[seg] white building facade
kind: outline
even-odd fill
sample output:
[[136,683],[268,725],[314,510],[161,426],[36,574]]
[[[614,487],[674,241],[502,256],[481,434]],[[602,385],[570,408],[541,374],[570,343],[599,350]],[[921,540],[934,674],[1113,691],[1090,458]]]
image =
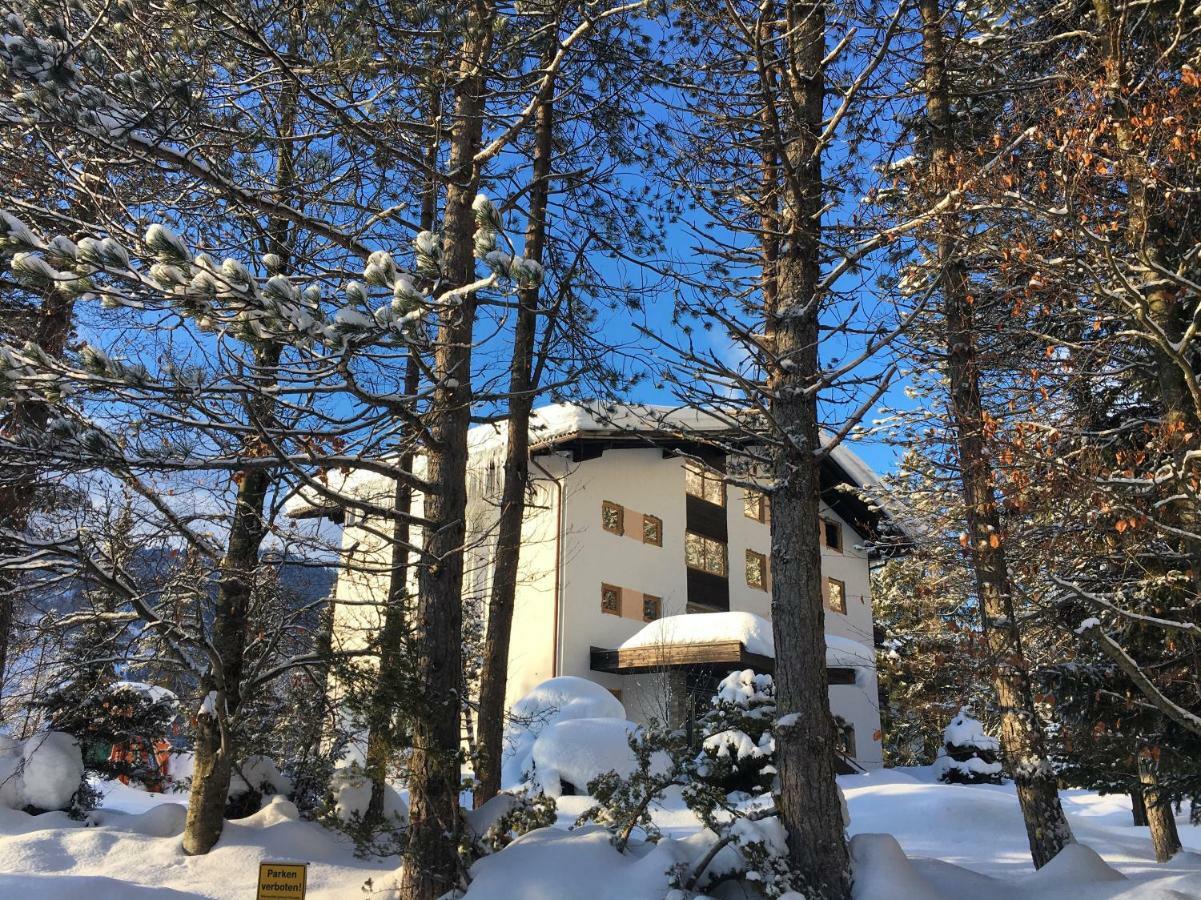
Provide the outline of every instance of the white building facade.
[[[631,720],[689,724],[711,697],[717,681],[734,668],[771,669],[770,503],[759,493],[725,483],[724,460],[703,437],[726,427],[720,420],[693,412],[644,407],[596,408],[557,404],[537,411],[531,430],[531,486],[527,502],[509,662],[508,705],[548,678],[568,674],[594,680],[620,697]],[[825,596],[830,705],[841,726],[844,762],[850,770],[882,765],[868,548],[882,521],[855,489],[872,489],[876,476],[845,447],[836,447],[823,468],[822,578]],[[473,430],[464,595],[486,607],[505,442],[504,427],[483,426]],[[376,553],[379,568],[361,566],[340,576],[335,599],[335,640],[344,647],[361,643],[380,622],[376,604],[387,592],[380,523],[347,521],[343,531],[343,549],[365,563]],[[389,483],[357,479],[356,489],[385,503],[393,488]],[[647,625],[658,620],[653,643],[647,644]]]

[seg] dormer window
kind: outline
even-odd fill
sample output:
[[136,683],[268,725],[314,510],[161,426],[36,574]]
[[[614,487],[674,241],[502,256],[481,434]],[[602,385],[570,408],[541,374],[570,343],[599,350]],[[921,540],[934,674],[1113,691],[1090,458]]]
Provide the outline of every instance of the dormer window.
[[685,481],[686,493],[693,496],[719,506],[725,506],[725,484],[721,473],[709,467],[697,462],[688,462],[685,466]]

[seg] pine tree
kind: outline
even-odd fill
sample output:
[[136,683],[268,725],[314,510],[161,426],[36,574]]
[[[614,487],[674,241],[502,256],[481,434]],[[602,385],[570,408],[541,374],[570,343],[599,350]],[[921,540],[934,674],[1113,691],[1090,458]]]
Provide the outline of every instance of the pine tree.
[[948,724],[943,735],[944,743],[934,767],[940,781],[958,784],[1000,784],[1002,776],[1002,767],[999,761],[1000,743],[997,739],[987,734],[982,724],[974,717],[970,706],[963,706]]
[[766,674],[757,674],[748,669],[729,673],[720,683],[710,709],[698,721],[701,737],[701,755],[698,772],[702,779],[728,792],[738,791],[750,794],[770,792],[776,774],[774,729],[776,722],[775,686],[772,677]]

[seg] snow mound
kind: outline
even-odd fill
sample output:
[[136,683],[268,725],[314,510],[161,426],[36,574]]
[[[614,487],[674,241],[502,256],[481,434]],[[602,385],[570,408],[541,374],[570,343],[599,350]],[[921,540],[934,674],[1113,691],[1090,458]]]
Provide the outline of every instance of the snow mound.
[[474,840],[479,840],[483,838],[507,815],[519,806],[520,801],[515,795],[502,792],[489,799],[479,808],[461,811],[467,835]]
[[59,732],[42,732],[22,742],[0,736],[0,806],[16,809],[32,806],[42,810],[58,810],[67,808],[82,781],[84,769],[80,747],[75,737]]
[[544,729],[559,722],[578,719],[612,719],[624,721],[626,717],[624,706],[610,691],[590,680],[573,676],[561,676],[542,682],[511,706],[505,731],[505,749],[502,767],[502,788],[517,788],[526,782],[533,763],[532,752],[535,741]]
[[287,796],[291,794],[293,786],[290,780],[280,772],[274,762],[266,756],[253,755],[246,758],[234,771],[230,781],[228,796],[233,799],[253,790],[265,796],[278,795]]
[[1090,847],[1080,844],[1069,845],[1048,864],[1032,874],[1010,879],[991,877],[939,860],[907,857],[894,837],[887,834],[857,834],[851,840],[854,900],[876,900],[885,896],[892,900],[1042,900],[1186,900],[1200,896],[1191,889],[1197,883],[1191,880],[1186,893],[1168,886],[1177,879],[1157,879],[1152,883],[1132,881],[1109,865]]
[[[342,823],[349,823],[365,815],[370,802],[372,786],[371,781],[363,770],[355,763],[335,769],[330,781],[330,789],[332,806],[336,816]],[[383,801],[383,813],[386,818],[407,822],[408,818],[408,809],[404,800],[396,790],[385,783]]]
[[[625,779],[637,770],[637,760],[629,744],[630,738],[638,733],[639,726],[626,720],[606,718],[588,718],[557,722],[543,729],[532,747],[535,785],[544,793],[554,797],[562,796],[565,782],[582,794],[590,781],[612,770]],[[652,760],[654,770],[666,772],[671,764],[665,753],[658,752]]]
[[110,826],[126,832],[152,837],[175,837],[182,834],[186,821],[187,807],[181,803],[165,802],[139,813],[132,814],[106,809],[97,810],[88,817],[88,825]]
[[472,881],[463,900],[497,900],[501,898],[520,898],[524,900],[663,900],[669,888],[668,873],[676,866],[689,863],[694,855],[687,844],[669,839],[661,840],[642,855],[619,853],[611,844],[609,831],[600,827],[592,826],[568,832],[553,828],[538,829],[520,837],[502,851],[478,860],[471,869]]

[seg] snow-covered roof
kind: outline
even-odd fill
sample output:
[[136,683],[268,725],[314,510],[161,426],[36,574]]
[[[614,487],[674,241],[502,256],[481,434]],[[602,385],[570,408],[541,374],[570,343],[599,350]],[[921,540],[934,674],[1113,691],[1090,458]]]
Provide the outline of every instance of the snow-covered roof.
[[[715,436],[725,432],[737,437],[740,427],[739,416],[732,411],[648,404],[587,402],[547,404],[532,411],[530,425],[531,451],[544,451],[572,441],[613,438],[644,439],[649,446],[658,443],[695,441],[707,434]],[[845,479],[871,499],[867,504],[852,496],[856,491],[845,491],[830,498],[831,504],[853,503],[856,508],[848,523],[862,531],[861,524],[851,520],[889,518],[883,507],[884,493],[878,475],[842,441],[834,444],[832,435],[823,432],[822,440],[829,448],[829,459]],[[478,425],[469,431],[468,444],[473,466],[481,467],[503,454],[507,438],[507,421]],[[329,473],[328,487],[333,491],[364,495],[377,489],[390,491],[388,479],[375,473],[355,470],[345,474]],[[337,506],[311,488],[301,487],[285,506],[286,513],[296,519],[318,515]]]
[[[774,658],[774,641],[771,623],[759,616],[745,612],[720,612],[716,613],[692,613],[662,618],[648,624],[620,645],[619,650],[704,644],[739,641],[748,653]],[[875,668],[875,654],[873,649],[856,641],[836,635],[826,634],[826,666],[846,668]]]
[[[589,403],[555,403],[538,408],[531,413],[530,436],[532,449],[545,448],[572,438],[629,435],[642,435],[651,439],[671,436],[686,438],[708,433],[735,432],[741,427],[738,416],[718,410],[702,410],[686,407],[629,403],[615,404]],[[877,474],[842,441],[832,448],[830,455],[859,487],[868,489],[880,486]],[[482,452],[506,442],[507,422],[476,426],[469,434],[469,446],[472,452]],[[828,445],[833,442],[833,436],[823,432],[822,441]]]

